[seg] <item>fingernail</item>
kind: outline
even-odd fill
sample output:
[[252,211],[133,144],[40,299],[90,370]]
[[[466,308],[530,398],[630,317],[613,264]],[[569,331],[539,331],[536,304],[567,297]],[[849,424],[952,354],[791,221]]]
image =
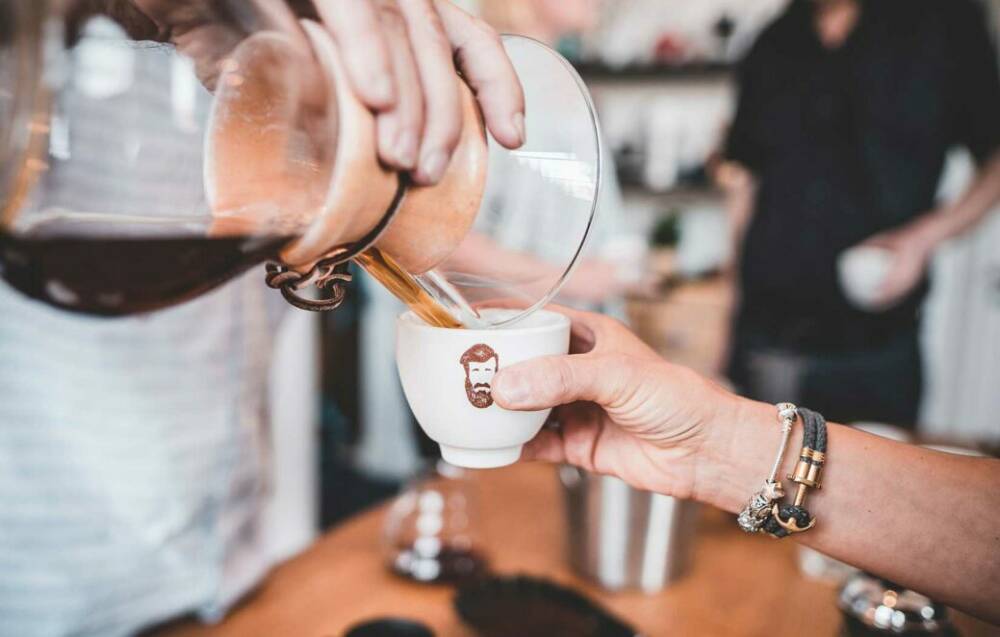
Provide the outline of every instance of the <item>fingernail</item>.
[[446,155],[443,151],[430,151],[424,155],[420,163],[420,174],[426,181],[435,183],[439,181],[443,175],[447,165],[448,159]]
[[395,155],[397,160],[401,166],[409,169],[414,167],[416,163],[417,153],[417,136],[411,131],[404,131],[398,135],[394,149]]
[[516,113],[513,118],[512,123],[520,144],[526,143],[525,120],[523,113]]
[[509,407],[515,408],[527,402],[530,389],[524,377],[516,373],[506,371],[497,375],[494,380],[493,387],[493,391],[500,402]]
[[370,89],[374,98],[381,103],[391,103],[394,99],[394,86],[389,76],[379,76],[373,80]]

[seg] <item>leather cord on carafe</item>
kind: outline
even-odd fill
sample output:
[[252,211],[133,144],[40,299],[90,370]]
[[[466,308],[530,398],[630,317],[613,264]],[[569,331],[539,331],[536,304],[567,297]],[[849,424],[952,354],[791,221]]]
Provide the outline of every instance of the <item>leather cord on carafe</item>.
[[[398,185],[393,199],[377,225],[366,235],[356,242],[335,248],[325,256],[317,261],[307,273],[301,273],[278,261],[272,261],[267,264],[265,281],[269,287],[280,290],[286,301],[298,309],[321,312],[335,310],[342,304],[346,297],[346,284],[354,279],[348,269],[350,260],[367,250],[378,240],[394,218],[402,203],[410,183],[409,175],[398,173]],[[331,297],[317,300],[301,296],[298,291],[310,285],[331,292]]]

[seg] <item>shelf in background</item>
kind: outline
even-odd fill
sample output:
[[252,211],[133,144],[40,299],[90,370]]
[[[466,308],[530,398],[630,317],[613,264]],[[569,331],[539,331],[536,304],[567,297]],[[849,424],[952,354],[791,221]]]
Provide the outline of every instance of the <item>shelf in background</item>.
[[624,199],[634,202],[639,202],[664,207],[683,207],[696,204],[709,203],[722,203],[724,199],[724,193],[720,190],[711,186],[693,185],[680,185],[665,191],[653,191],[640,185],[622,183],[622,194]]
[[646,64],[615,67],[599,62],[580,61],[573,64],[584,81],[645,81],[660,82],[682,80],[723,80],[732,77],[735,68],[732,64],[718,62],[688,63],[675,65],[663,64]]

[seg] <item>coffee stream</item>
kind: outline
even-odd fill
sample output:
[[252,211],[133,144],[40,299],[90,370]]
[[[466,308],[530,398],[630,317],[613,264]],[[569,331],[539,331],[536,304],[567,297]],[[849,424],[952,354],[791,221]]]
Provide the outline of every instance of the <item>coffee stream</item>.
[[356,257],[355,261],[383,286],[404,303],[418,316],[431,326],[446,328],[462,328],[462,324],[416,282],[413,277],[390,257],[374,246]]

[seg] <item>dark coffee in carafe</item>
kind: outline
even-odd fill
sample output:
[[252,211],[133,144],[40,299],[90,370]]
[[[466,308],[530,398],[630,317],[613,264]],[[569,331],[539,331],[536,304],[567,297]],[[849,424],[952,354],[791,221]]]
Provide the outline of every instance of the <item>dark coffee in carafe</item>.
[[233,236],[210,238],[197,225],[176,221],[148,221],[141,224],[141,235],[134,223],[92,223],[83,234],[77,222],[69,218],[52,220],[15,235],[0,233],[0,275],[8,284],[30,297],[67,311],[102,316],[120,316],[152,311],[193,298],[218,286],[235,276],[262,262],[275,257],[290,238],[275,236]]

